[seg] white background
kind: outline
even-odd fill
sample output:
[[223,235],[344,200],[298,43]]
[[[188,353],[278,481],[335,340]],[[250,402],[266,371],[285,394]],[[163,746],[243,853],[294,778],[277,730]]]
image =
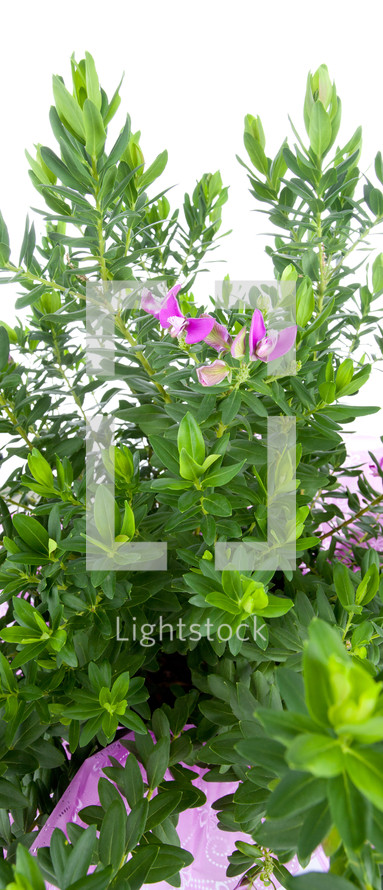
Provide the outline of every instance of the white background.
[[[175,207],[203,173],[220,168],[224,184],[230,184],[229,203],[225,206],[222,230],[234,229],[212,257],[226,261],[213,264],[194,286],[195,297],[202,302],[214,289],[214,281],[229,273],[232,279],[272,278],[271,260],[264,254],[265,239],[259,234],[269,229],[266,217],[252,212],[256,202],[248,193],[246,174],[235,158],[236,152],[245,158],[242,139],[244,114],[260,114],[265,129],[267,154],[273,156],[289,131],[288,112],[303,133],[302,111],[307,73],[325,61],[343,104],[343,120],[338,142],[344,144],[360,123],[363,127],[364,141],[361,169],[372,177],[375,153],[383,149],[382,66],[382,10],[378,1],[322,0],[317,4],[299,0],[267,2],[200,0],[187,4],[173,0],[119,0],[59,3],[30,0],[2,6],[1,97],[3,131],[0,143],[0,206],[9,229],[13,256],[17,261],[27,209],[42,204],[28,177],[24,147],[34,154],[33,143],[55,145],[47,116],[52,102],[51,75],[59,72],[70,86],[70,56],[73,51],[79,60],[87,48],[95,58],[100,80],[110,97],[124,70],[126,75],[121,90],[122,102],[111,130],[113,138],[123,124],[126,111],[130,112],[133,130],[142,130],[141,144],[148,165],[165,146],[169,152],[169,163],[160,183],[176,186],[169,196]],[[381,405],[382,375],[376,368],[372,380],[357,400]],[[15,318],[13,290],[2,285],[0,317],[10,323]],[[379,414],[358,423],[359,432],[376,436],[383,432]],[[383,235],[374,235],[374,247],[383,251]]]

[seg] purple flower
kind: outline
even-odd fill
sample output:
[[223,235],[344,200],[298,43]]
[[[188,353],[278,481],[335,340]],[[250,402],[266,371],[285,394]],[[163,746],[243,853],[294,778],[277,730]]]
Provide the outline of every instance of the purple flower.
[[230,372],[230,369],[224,361],[216,359],[211,365],[200,366],[197,370],[197,376],[200,383],[204,386],[212,386],[221,383]]
[[263,316],[259,309],[255,309],[253,315],[250,328],[249,339],[249,353],[251,361],[260,360],[266,362],[279,358],[288,352],[292,347],[296,339],[297,327],[293,326],[288,327],[280,331],[271,330],[266,332]]
[[170,329],[169,333],[173,337],[177,337],[181,334],[186,331],[186,335],[185,340],[186,344],[193,344],[201,341],[210,334],[215,323],[214,318],[207,316],[203,316],[199,318],[186,318],[181,311],[176,298],[175,293],[177,287],[177,294],[180,286],[176,285],[168,294],[160,309],[159,316],[159,320],[162,327],[166,329]]
[[[369,468],[371,472],[372,476],[377,477],[379,476],[378,468],[377,468],[376,464],[369,464]],[[379,462],[379,466],[383,471],[383,457],[382,457]]]
[[233,340],[231,347],[231,353],[233,357],[237,359],[243,357],[246,351],[246,327],[243,327]]
[[220,324],[213,319],[213,326],[210,333],[204,337],[204,341],[218,351],[229,349],[232,341],[227,328],[222,324]]
[[158,319],[163,301],[158,301],[154,296],[147,288],[142,291],[140,308],[144,311]]

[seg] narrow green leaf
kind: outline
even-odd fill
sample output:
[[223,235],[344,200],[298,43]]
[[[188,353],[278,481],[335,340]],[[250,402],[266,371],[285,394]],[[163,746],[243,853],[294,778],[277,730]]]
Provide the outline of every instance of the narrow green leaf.
[[101,155],[105,144],[106,134],[102,117],[100,112],[94,103],[90,99],[86,99],[84,103],[83,110],[84,124],[86,140],[85,146],[88,153],[95,161]]
[[94,104],[100,112],[101,107],[101,95],[99,82],[94,60],[91,54],[86,51],[85,54],[86,82],[87,96]]
[[101,827],[99,839],[99,856],[102,863],[106,866],[110,864],[115,868],[120,865],[125,849],[127,812],[122,801],[116,799],[111,803],[106,812]]

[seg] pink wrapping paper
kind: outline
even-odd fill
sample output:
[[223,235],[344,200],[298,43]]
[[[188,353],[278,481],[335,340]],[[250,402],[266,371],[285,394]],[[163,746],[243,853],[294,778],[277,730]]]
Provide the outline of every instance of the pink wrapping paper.
[[[235,848],[235,841],[242,840],[252,842],[250,837],[242,833],[222,832],[218,827],[217,817],[212,805],[218,798],[235,790],[237,784],[204,782],[204,770],[194,768],[198,776],[195,781],[196,786],[203,790],[207,799],[205,804],[180,814],[177,829],[182,847],[190,852],[194,858],[193,863],[181,872],[181,890],[234,890],[238,883],[238,878],[226,878],[228,858]],[[114,757],[120,764],[124,764],[128,753],[120,742],[115,742],[89,759],[81,767],[40,832],[31,850],[34,854],[39,847],[48,846],[52,832],[57,827],[66,832],[67,822],[82,824],[78,812],[86,806],[99,803],[97,787],[105,767],[110,765],[109,756]],[[372,451],[380,461],[383,457],[383,447],[375,439],[358,437],[349,443],[348,466],[360,464],[368,479],[379,492],[383,483],[376,475],[376,469],[369,467],[371,460],[367,451]],[[300,874],[307,871],[328,871],[328,861],[322,850],[318,849],[313,856],[309,867],[303,871],[295,858],[288,867],[292,874]],[[167,881],[156,884],[144,885],[144,890],[155,886],[160,890],[170,890]],[[357,480],[345,479],[346,485],[352,491],[357,489]],[[383,535],[371,544],[377,549],[383,549]],[[347,519],[347,506],[343,499],[340,504]],[[265,886],[259,879],[254,886],[260,890]],[[328,531],[332,526],[324,524],[322,531]],[[47,890],[55,890],[54,886],[47,884]],[[341,520],[335,520],[331,525],[338,525]],[[275,886],[279,888],[280,884],[274,879]],[[133,737],[129,733],[126,738]],[[170,773],[165,776],[170,779]]]
[[[367,480],[379,495],[383,490],[383,481],[378,475],[377,469],[368,452],[372,452],[382,467],[383,461],[383,445],[373,437],[350,436],[345,439],[348,453],[345,465],[348,469],[360,467],[360,473],[364,473]],[[363,547],[370,547],[379,551],[383,550],[383,517],[381,517],[382,534],[368,542],[363,541],[361,532],[356,528],[353,534],[353,541]],[[330,499],[326,497],[326,503],[333,503],[339,506],[346,520],[354,514],[349,508],[346,499],[337,497],[335,492]],[[342,480],[343,486],[352,492],[359,493],[357,476],[351,477],[344,476]],[[330,523],[324,523],[319,527],[322,535],[337,527],[343,520],[337,517]],[[336,549],[336,555],[345,562],[350,562],[348,548],[338,545]],[[323,539],[323,548],[330,547],[331,535]],[[349,531],[353,530],[350,522]]]
[[[237,788],[237,783],[219,783],[205,782],[203,776],[207,771],[193,767],[198,776],[193,783],[205,793],[207,800],[201,807],[191,809],[180,814],[177,829],[182,847],[190,852],[194,858],[193,863],[181,872],[181,890],[234,890],[238,883],[239,877],[231,878],[226,877],[229,856],[235,848],[235,842],[241,840],[253,843],[251,837],[241,832],[235,833],[221,831],[218,827],[217,816],[211,805],[223,795],[232,793]],[[40,847],[49,846],[51,834],[56,827],[65,832],[67,823],[72,822],[83,825],[78,815],[79,811],[87,806],[99,803],[97,787],[105,767],[111,765],[108,757],[113,756],[122,766],[129,754],[120,742],[114,742],[102,751],[89,758],[81,767],[43,827],[31,849],[32,854]],[[327,871],[328,861],[323,852],[319,850],[314,854],[309,867],[305,870],[301,869],[295,858],[288,866],[292,874],[299,874],[305,871]],[[143,890],[154,888],[161,890],[169,890],[169,885],[166,881],[155,884],[144,884]],[[258,889],[264,888],[264,884],[258,881],[253,885]],[[47,890],[55,890],[54,885],[47,884]],[[171,775],[167,772],[165,779],[171,779]],[[125,737],[130,739],[134,736],[130,733]],[[278,889],[281,885],[275,880],[275,885]]]

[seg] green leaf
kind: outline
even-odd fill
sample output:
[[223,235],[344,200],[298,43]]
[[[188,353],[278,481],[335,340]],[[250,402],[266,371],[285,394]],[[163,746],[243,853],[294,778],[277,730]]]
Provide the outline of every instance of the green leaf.
[[235,748],[247,762],[263,768],[269,773],[270,771],[278,775],[284,775],[287,771],[287,766],[285,758],[285,746],[276,741],[271,739],[255,738],[251,739],[249,738],[235,744]]
[[55,828],[52,834],[50,844],[50,854],[55,875],[60,885],[65,885],[65,874],[66,866],[70,856],[71,851],[64,834],[60,829]]
[[271,818],[283,818],[306,810],[323,800],[326,796],[326,780],[311,776],[306,772],[292,771],[282,778],[268,800],[267,805],[267,815]]
[[135,530],[135,519],[133,511],[129,505],[128,501],[124,501],[124,514],[122,522],[120,531],[120,535],[126,535],[130,539],[134,538]]
[[9,237],[8,230],[2,215],[0,211],[0,267],[4,267],[8,261],[10,254]]
[[289,746],[286,757],[290,767],[296,770],[306,770],[318,777],[328,778],[339,775],[343,769],[343,753],[339,740],[328,736],[317,733],[309,733],[298,736],[296,740]]
[[374,562],[368,569],[362,580],[358,586],[356,592],[356,602],[360,605],[366,606],[376,595],[379,589],[379,570]]
[[102,484],[97,487],[94,503],[94,521],[97,529],[104,543],[109,545],[113,543],[115,539],[115,500],[107,485]]
[[86,51],[85,56],[86,84],[87,96],[94,104],[99,111],[101,108],[101,95],[98,77],[93,57],[90,53]]
[[207,513],[212,515],[224,517],[231,516],[233,511],[230,501],[223,495],[219,494],[214,494],[214,496],[204,496],[202,502],[204,508]]
[[150,435],[149,441],[155,453],[166,468],[177,475],[178,475],[179,463],[177,449],[173,442],[160,436]]
[[373,292],[376,294],[383,290],[383,253],[380,253],[375,259],[373,263],[372,270],[372,280]]
[[179,870],[191,864],[193,860],[193,856],[189,852],[174,846],[163,843],[159,848],[158,855],[146,879],[147,883],[156,883],[162,881],[168,881],[174,875],[178,874]]
[[326,622],[319,619],[313,619],[309,626],[309,643],[304,650],[303,661],[306,704],[312,717],[325,726],[329,726],[328,710],[333,703],[333,696],[328,669],[328,660],[331,655],[335,655],[342,662],[349,665],[349,658],[343,645],[338,631]]
[[241,392],[235,389],[229,396],[225,398],[221,404],[222,416],[222,423],[227,426],[235,419],[239,411],[241,404]]
[[28,455],[28,465],[31,473],[35,480],[43,485],[44,485],[53,489],[54,485],[53,473],[49,464],[36,448],[32,448],[32,453]]
[[138,185],[139,189],[145,189],[156,179],[163,173],[168,161],[168,154],[167,150],[165,150],[158,155],[154,161],[144,173],[138,178]]
[[381,811],[383,811],[383,754],[368,747],[356,746],[344,752],[344,766],[351,780],[358,790]]
[[332,130],[329,116],[324,107],[322,102],[318,99],[312,107],[308,133],[310,140],[311,148],[318,157],[322,157],[330,143],[332,136]]
[[202,469],[201,465],[194,460],[188,453],[185,448],[182,448],[180,452],[179,465],[179,471],[182,478],[189,481],[193,481],[197,480],[200,475],[202,475]]
[[8,360],[10,347],[8,332],[2,324],[0,327],[0,371],[6,368],[8,364]]
[[114,165],[121,160],[121,158],[129,142],[131,133],[131,124],[130,117],[128,114],[125,124],[112,148],[103,168],[103,171]]
[[334,383],[324,382],[323,383],[319,383],[318,388],[319,393],[321,398],[326,404],[330,404],[334,401],[336,393],[336,388]]
[[124,805],[121,799],[116,799],[111,803],[106,812],[101,827],[99,839],[99,856],[102,863],[106,866],[110,864],[116,869],[120,864],[124,853],[125,848],[127,813]]
[[252,163],[260,173],[267,175],[268,169],[268,162],[264,150],[258,141],[248,132],[244,132],[244,142],[246,150]]
[[336,387],[337,393],[341,393],[344,388],[349,385],[353,377],[354,367],[353,362],[351,358],[347,358],[339,365],[336,376]]
[[304,860],[308,858],[321,843],[330,830],[331,826],[331,817],[327,799],[320,802],[310,810],[305,812],[304,822],[298,836],[298,855],[300,859]]
[[72,884],[66,890],[106,890],[111,886],[110,882],[113,874],[112,866],[84,877]]
[[324,874],[322,873],[313,872],[295,877],[292,876],[288,879],[286,879],[284,885],[287,890],[355,890],[355,884],[350,882],[344,878],[331,873]]
[[159,824],[177,808],[182,798],[182,791],[166,791],[157,794],[157,795],[149,801],[149,808],[146,826],[147,830],[151,830]]
[[181,421],[178,431],[177,442],[179,455],[184,448],[188,455],[195,460],[197,464],[202,464],[205,457],[205,445],[202,433],[195,419],[191,413],[188,411]]
[[352,606],[355,601],[355,589],[351,579],[351,575],[347,566],[340,562],[334,564],[333,574],[334,584],[338,598],[345,609]]
[[10,801],[12,802],[12,808],[27,808],[30,804],[27,798],[20,791],[16,784],[4,778],[0,778],[0,808],[9,809]]
[[82,834],[72,850],[65,866],[65,888],[81,877],[85,876],[91,863],[96,841],[96,826],[90,826]]
[[137,759],[133,754],[129,754],[123,770],[119,770],[118,776],[114,779],[113,769],[107,767],[104,771],[108,777],[116,781],[119,787],[126,798],[130,807],[133,808],[136,803],[143,797],[144,789],[144,785],[140,768]]
[[45,890],[45,883],[42,877],[41,872],[36,860],[20,842],[17,847],[16,858],[16,872],[24,877],[30,883],[32,890]]
[[83,113],[86,141],[85,145],[87,153],[94,159],[98,159],[102,152],[105,144],[106,134],[102,117],[100,112],[94,103],[90,99],[86,99],[83,108]]
[[139,847],[130,860],[119,872],[112,886],[111,890],[138,890],[146,881],[148,875],[157,860],[160,848],[158,845],[152,845]]
[[367,838],[369,810],[366,800],[351,781],[345,772],[328,781],[328,796],[332,819],[346,847],[353,850],[359,849]]
[[205,477],[202,483],[203,488],[212,487],[217,487],[228,484],[233,478],[239,474],[247,460],[243,460],[227,467],[223,467],[213,472]]
[[153,790],[159,785],[164,777],[169,762],[170,744],[169,739],[162,738],[157,743],[148,758],[146,765],[147,776],[150,789]]
[[[56,154],[49,148],[43,146],[41,149],[42,158],[48,169],[52,171],[68,189],[72,189],[76,191],[79,189],[84,191],[81,181],[77,177],[72,166],[71,171]],[[54,190],[60,193],[60,189],[56,186]],[[62,190],[63,194],[68,194],[63,188]],[[22,307],[21,301],[18,305]]]
[[272,594],[268,594],[268,605],[261,609],[258,609],[256,614],[265,617],[275,618],[283,616],[294,607],[294,602],[289,598],[276,596]]
[[123,716],[120,716],[119,720],[122,724],[136,733],[142,735],[146,735],[147,730],[143,721],[134,711],[129,709],[125,713]]
[[53,78],[53,92],[57,110],[60,118],[65,125],[68,124],[70,128],[80,139],[85,140],[85,132],[82,113],[81,109],[74,97],[69,93],[60,77],[56,75]]
[[312,284],[310,278],[305,277],[299,287],[296,296],[296,321],[299,326],[304,327],[308,322],[312,316],[315,306],[315,299]]
[[26,515],[20,514],[13,515],[13,524],[19,537],[24,541],[33,552],[40,553],[48,553],[49,549],[49,535],[45,528],[35,519]]
[[146,823],[149,805],[147,798],[141,798],[134,806],[128,816],[126,822],[126,852],[129,853],[136,847],[145,830]]
[[241,608],[239,604],[235,602],[224,594],[219,592],[213,592],[206,595],[206,602],[215,607],[235,615],[237,615],[241,612]]

